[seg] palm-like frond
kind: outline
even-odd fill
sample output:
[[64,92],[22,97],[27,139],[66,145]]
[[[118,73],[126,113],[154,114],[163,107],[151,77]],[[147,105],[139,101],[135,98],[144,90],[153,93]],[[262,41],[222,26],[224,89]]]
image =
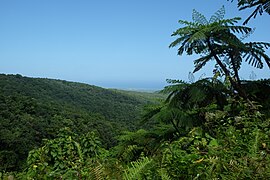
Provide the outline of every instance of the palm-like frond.
[[159,113],[162,109],[163,107],[164,109],[165,104],[159,104],[157,105],[149,105],[144,108],[145,113],[143,114],[141,123],[143,124],[149,121],[155,117],[155,115]]
[[[248,22],[252,17],[255,18],[258,14],[262,15],[264,11],[270,15],[270,0],[238,0],[238,6],[239,10],[243,10],[249,8],[254,8],[255,6],[255,9],[248,18],[244,21],[244,25],[248,23]],[[232,1],[234,0],[230,0]]]
[[208,22],[205,16],[200,13],[194,9],[193,8],[192,18],[194,22],[199,24],[206,25],[208,24]]
[[258,1],[253,1],[247,2],[245,2],[249,4],[247,5],[243,5],[238,9],[241,10],[248,8],[254,7],[256,6],[255,10],[252,13],[245,21],[243,24],[247,24],[249,20],[253,17],[253,19],[254,17],[255,19],[258,14],[262,15],[264,11],[270,15],[270,1],[268,0],[260,1],[262,0],[256,0]]
[[265,61],[269,68],[270,68],[270,60],[269,56],[266,55],[265,52],[264,48],[267,49],[270,47],[270,43],[260,42],[248,42],[250,43],[245,43],[245,47],[242,48],[243,57],[247,63],[248,62],[251,65],[258,68],[263,68],[263,60]]
[[135,162],[133,162],[131,163],[131,167],[128,167],[126,171],[125,170],[124,179],[129,180],[133,180],[142,179],[142,175],[145,170],[149,164],[151,164],[153,160],[146,157],[144,157],[139,160]]
[[[224,19],[217,21],[218,23],[224,25],[228,26],[229,25],[233,25],[237,23],[238,23],[239,19],[240,20],[242,19],[239,17],[233,17],[235,18],[225,19]],[[214,21],[213,23],[215,23]]]
[[[167,87],[166,86],[166,90],[167,94],[170,89],[171,91],[167,99],[167,103],[168,103],[173,107],[179,107],[185,109],[187,109],[191,107],[203,107],[215,101],[217,101],[217,99],[226,99],[225,96],[224,92],[227,92],[227,90],[223,84],[219,81],[218,80],[214,81],[211,79],[203,79],[191,84],[185,83],[180,83]],[[215,90],[218,89],[218,91]]]
[[204,66],[205,66],[208,61],[213,58],[212,54],[210,54],[205,56],[204,56],[194,61],[195,67],[194,71],[192,72],[194,73],[198,71]]
[[213,14],[215,15],[212,15],[209,21],[210,24],[214,22],[216,22],[223,19],[225,14],[225,8],[223,5],[221,9],[220,9],[215,13]]
[[252,33],[252,28],[247,27],[243,26],[227,26],[228,30],[229,29],[234,33],[249,34],[251,31]]
[[[183,24],[187,26],[177,29],[172,35],[173,36],[178,36],[178,38],[169,45],[170,48],[173,47],[180,45],[178,49],[178,55],[182,55],[185,51],[188,55],[192,55],[193,53],[200,54],[208,51],[208,47],[206,43],[206,39],[213,36],[220,36],[225,32],[229,33],[230,30],[234,32],[244,33],[248,33],[252,30],[249,28],[238,26],[232,27],[234,26],[228,26],[228,24],[232,25],[237,22],[240,18],[235,18],[223,20],[223,19],[219,20],[216,22],[210,24],[206,23],[204,18],[201,14],[196,11],[194,11],[193,19],[197,21],[194,23],[195,22],[179,21]],[[218,14],[223,12],[223,10],[219,10],[221,11],[215,15],[218,17]],[[224,15],[220,15],[220,16],[221,17],[215,19],[219,19]],[[200,23],[198,22],[203,21]]]

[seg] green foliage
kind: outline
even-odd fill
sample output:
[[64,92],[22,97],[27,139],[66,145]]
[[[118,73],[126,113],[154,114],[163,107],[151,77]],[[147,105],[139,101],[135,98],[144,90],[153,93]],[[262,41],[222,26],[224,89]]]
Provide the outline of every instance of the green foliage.
[[209,135],[203,128],[195,128],[189,132],[187,136],[182,137],[170,144],[167,144],[163,152],[163,163],[162,167],[166,169],[169,176],[175,179],[221,179],[267,179],[270,177],[269,170],[269,158],[268,145],[269,141],[268,137],[269,129],[269,119],[262,119],[260,113],[245,111],[249,108],[246,107],[239,112],[238,116],[226,117],[214,114],[210,117],[211,121],[223,122],[213,128],[214,137]]
[[[192,16],[193,22],[179,20],[178,22],[186,26],[174,32],[172,36],[179,36],[169,47],[180,46],[177,53],[181,55],[185,52],[189,55],[195,53],[203,56],[194,61],[196,71],[200,70],[207,62],[214,59],[217,65],[213,71],[215,77],[203,79],[195,82],[190,73],[190,83],[179,80],[168,80],[169,85],[162,92],[168,96],[164,102],[159,103],[156,97],[163,99],[163,95],[152,94],[114,90],[107,90],[87,85],[56,80],[38,79],[29,79],[19,75],[13,76],[0,75],[0,179],[152,179],[162,180],[177,179],[270,179],[270,103],[270,80],[250,81],[241,81],[238,74],[243,60],[255,67],[263,68],[263,59],[270,68],[270,60],[264,50],[270,47],[269,43],[258,42],[244,43],[242,38],[237,38],[238,34],[248,35],[252,32],[251,28],[235,25],[241,18],[224,19],[225,11],[223,6],[208,20],[200,13],[194,10]],[[142,111],[140,105],[151,104],[145,107],[142,121],[147,128],[131,131],[126,128],[135,129],[135,122]],[[247,4],[254,6],[253,1],[238,1],[244,10]],[[20,172],[6,172],[12,170],[18,170],[18,166],[25,170]],[[30,149],[26,164],[23,160]],[[218,78],[225,74],[224,83]],[[268,5],[261,7],[267,12]],[[118,134],[118,142],[113,138]],[[262,4],[269,1],[257,1]]]
[[7,75],[1,74],[0,77],[0,171],[13,171],[23,169],[26,164],[25,161],[30,150],[41,146],[42,139],[51,139],[56,138],[58,130],[65,127],[68,127],[77,134],[85,134],[90,131],[94,131],[101,139],[102,146],[109,148],[116,145],[117,141],[115,137],[120,134],[121,130],[134,129],[138,121],[143,105],[153,102],[154,97],[150,97],[150,93],[140,93],[140,97],[130,93],[118,92],[84,84],[57,80],[43,79],[22,77],[21,75]]
[[124,175],[124,179],[129,180],[134,180],[147,179],[151,179],[150,175],[151,173],[148,166],[151,166],[152,164],[152,160],[146,157],[142,157],[140,160],[131,163],[131,167],[128,167]]
[[238,37],[238,35],[248,36],[253,30],[248,27],[235,25],[242,18],[223,19],[225,11],[223,7],[211,17],[209,21],[200,13],[194,10],[192,16],[193,22],[179,20],[179,23],[185,26],[176,30],[172,35],[177,37],[177,39],[171,43],[169,47],[181,46],[178,49],[178,55],[182,55],[185,51],[187,55],[197,54],[202,56],[194,61],[195,67],[194,72],[198,71],[210,61],[213,60],[216,62],[216,68],[213,70],[214,74],[225,75],[225,78],[228,78],[233,88],[238,92],[240,96],[248,100],[246,93],[242,89],[239,74],[242,62],[245,61],[252,66],[259,68],[263,68],[263,60],[270,68],[270,59],[265,50],[269,47],[270,43],[260,42],[255,42],[245,43],[242,38]]
[[[255,18],[258,14],[262,15],[264,11],[265,12],[270,15],[270,1],[268,0],[238,0],[237,3],[239,10],[244,10],[250,8],[255,8],[255,9],[251,14],[244,22],[243,24],[247,24],[252,17]],[[232,1],[234,0],[230,0]]]
[[[45,178],[53,179],[62,177],[63,178],[81,179],[84,176],[88,176],[91,174],[96,177],[101,176],[102,170],[102,166],[98,162],[98,160],[102,160],[106,155],[106,150],[102,148],[99,140],[93,132],[87,134],[79,137],[71,132],[67,127],[58,135],[58,138],[51,140],[47,140],[42,148],[35,149],[29,152],[29,155],[27,160],[28,166],[26,174],[26,177],[31,178],[36,178],[40,179]],[[85,168],[88,167],[89,169]]]

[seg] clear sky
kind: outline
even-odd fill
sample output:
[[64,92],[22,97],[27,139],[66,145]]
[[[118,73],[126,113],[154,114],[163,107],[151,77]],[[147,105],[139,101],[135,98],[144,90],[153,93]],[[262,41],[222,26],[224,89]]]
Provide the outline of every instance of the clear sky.
[[[175,39],[170,36],[173,31],[181,26],[176,22],[180,19],[191,21],[192,8],[209,17],[224,4],[226,9],[226,18],[231,18],[237,16],[244,18],[250,14],[251,10],[241,12],[237,10],[236,4],[226,0],[139,0],[54,0],[0,0],[0,73],[13,74],[21,74],[25,76],[50,78],[81,82],[106,87],[121,88],[150,89],[163,88],[166,79],[180,79],[187,80],[188,74],[193,68],[193,56],[177,56],[177,49],[168,49],[169,44]],[[254,41],[265,41],[270,42],[270,15],[264,15],[251,20],[248,26],[256,28],[256,32],[247,40]],[[240,76],[247,79],[253,70],[258,78],[269,78],[269,69],[259,70],[245,66]],[[195,74],[196,79],[204,73],[208,76],[212,75],[211,71],[212,65]]]

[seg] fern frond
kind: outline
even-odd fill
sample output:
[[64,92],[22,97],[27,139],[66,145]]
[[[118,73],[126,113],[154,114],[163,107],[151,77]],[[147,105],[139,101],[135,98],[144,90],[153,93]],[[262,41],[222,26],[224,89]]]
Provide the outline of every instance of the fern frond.
[[125,169],[124,179],[127,180],[136,180],[141,179],[142,174],[143,172],[149,164],[151,164],[153,160],[148,158],[149,157],[144,157],[139,160],[131,163],[131,167],[128,167],[126,171]]
[[227,28],[231,30],[231,31],[235,33],[248,34],[252,32],[252,28],[247,27],[243,26],[227,26]]
[[254,51],[252,52],[247,52],[246,55],[245,53],[243,57],[244,57],[246,62],[249,62],[247,63],[257,68],[261,68],[259,69],[263,68],[263,64],[261,60],[261,56],[256,53]]
[[152,105],[146,106],[144,110],[145,112],[142,117],[142,119],[141,123],[143,124],[149,121],[155,117],[155,115],[159,113],[164,106],[164,104],[160,104],[158,105]]
[[269,56],[266,55],[265,52],[264,48],[267,49],[270,47],[270,43],[260,42],[251,42],[244,45],[246,45],[244,49],[243,47],[243,57],[244,57],[246,62],[247,62],[253,66],[259,68],[263,68],[263,64],[262,60],[263,58],[266,63],[270,69],[270,60]]
[[166,82],[170,84],[182,84],[187,83],[185,81],[181,80],[167,79],[166,78]]
[[263,48],[268,49],[270,47],[270,43],[264,42],[251,42],[247,44],[251,47],[254,47],[260,49],[260,48],[263,49]]
[[184,41],[184,43],[182,44],[184,44],[189,40],[185,40],[190,38],[190,36],[183,36],[179,38],[178,38],[169,45],[169,49],[170,48],[174,47],[180,44]]
[[195,28],[188,26],[183,27],[178,29],[174,32],[173,32],[171,36],[182,36],[190,34],[189,33],[195,29]]
[[92,177],[93,175],[94,180],[102,180],[106,179],[106,177],[105,172],[104,174],[105,169],[102,164],[98,162],[98,165],[94,167],[91,171]]
[[210,54],[208,55],[207,55],[198,59],[194,61],[195,67],[194,71],[192,72],[194,73],[200,70],[213,56]]
[[194,22],[198,24],[207,25],[208,23],[208,22],[205,16],[200,13],[194,9],[193,8],[192,18]]
[[242,19],[239,17],[233,17],[235,18],[227,19],[223,19],[217,22],[220,24],[223,25],[233,25],[239,21],[240,20]]
[[178,23],[184,25],[191,27],[197,27],[198,25],[198,23],[188,21],[182,20],[178,20]]
[[240,7],[239,10],[244,10],[244,9],[253,7],[257,6],[250,16],[245,20],[243,24],[244,24],[244,25],[248,23],[248,22],[252,17],[255,18],[258,14],[262,15],[264,11],[270,15],[270,1],[268,0],[265,1],[256,1],[258,2],[250,1],[245,1],[241,3],[243,4],[239,3],[241,4],[238,3],[238,7]]
[[164,168],[162,168],[158,171],[161,178],[161,180],[172,180],[170,176],[168,174]]
[[225,7],[223,6],[213,15],[212,15],[209,21],[209,24],[216,22],[223,19],[225,14]]
[[192,35],[194,36],[192,36],[188,39],[188,43],[192,43],[194,41],[200,40],[201,41],[205,40],[207,37],[203,31],[197,31],[197,32]]

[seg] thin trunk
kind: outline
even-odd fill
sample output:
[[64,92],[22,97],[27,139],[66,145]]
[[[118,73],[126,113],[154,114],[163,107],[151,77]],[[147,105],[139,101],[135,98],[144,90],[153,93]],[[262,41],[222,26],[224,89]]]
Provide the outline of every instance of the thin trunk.
[[[234,72],[234,76],[236,80],[236,81],[242,90],[241,85],[241,80],[240,80],[237,67],[236,68],[235,63],[232,63],[232,67]],[[233,56],[229,57],[232,59],[233,62],[234,60]]]
[[179,133],[179,137],[181,133],[180,131],[174,122],[174,119],[170,119],[171,122],[176,131]]
[[[211,55],[212,53],[218,65],[220,66],[224,73],[225,73],[226,77],[228,77],[230,82],[232,86],[239,94],[239,96],[240,96],[246,100],[250,105],[252,108],[256,108],[255,107],[252,102],[251,102],[247,96],[246,92],[242,89],[240,83],[240,79],[238,79],[235,80],[231,77],[230,72],[222,62],[214,51],[214,50],[211,44],[209,38],[207,41],[209,49],[210,49]],[[237,81],[239,80],[239,82]]]

